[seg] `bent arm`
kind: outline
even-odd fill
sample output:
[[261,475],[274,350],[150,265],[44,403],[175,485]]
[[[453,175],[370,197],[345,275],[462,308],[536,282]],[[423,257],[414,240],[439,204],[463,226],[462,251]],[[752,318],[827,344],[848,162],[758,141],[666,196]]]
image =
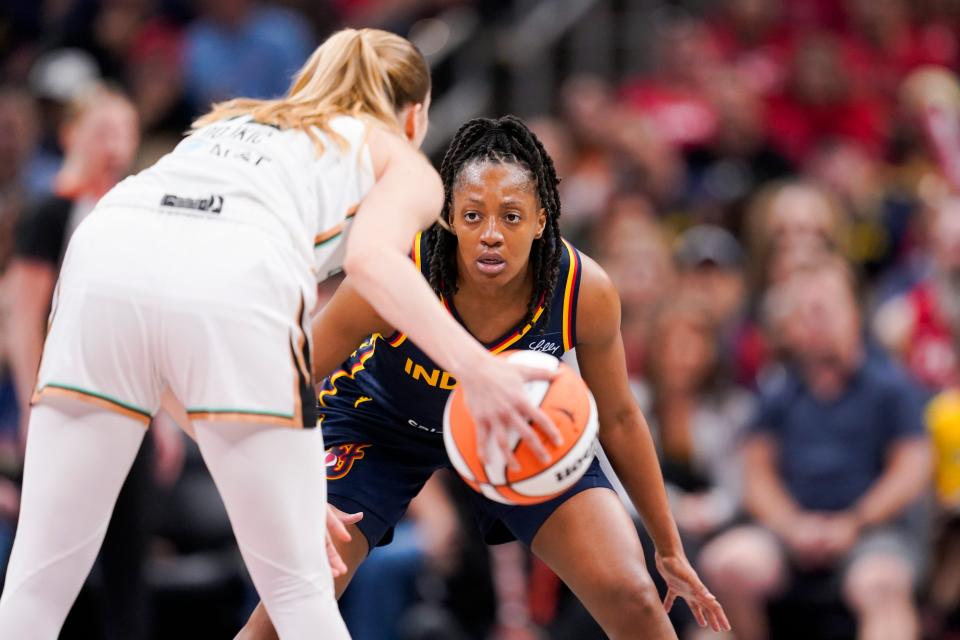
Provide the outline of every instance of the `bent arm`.
[[594,394],[598,407],[600,426],[600,441],[613,468],[625,488],[653,539],[660,554],[666,556],[683,554],[678,529],[671,513],[658,458],[649,427],[629,388],[623,345],[620,333],[620,302],[614,287],[600,267],[584,256],[580,298],[577,314],[578,333],[576,351],[581,374]]
[[480,344],[444,310],[431,288],[407,256],[410,239],[437,218],[442,207],[443,191],[439,177],[424,157],[394,136],[375,128],[370,137],[370,148],[379,178],[361,204],[349,239],[344,267],[358,289],[387,323],[405,333],[436,362],[458,378],[469,376],[471,365],[488,356]]
[[343,363],[365,338],[374,333],[385,335],[390,331],[389,326],[377,313],[357,289],[353,278],[348,276],[343,281],[330,300],[314,318],[312,324],[313,348],[313,374],[315,382],[319,382]]

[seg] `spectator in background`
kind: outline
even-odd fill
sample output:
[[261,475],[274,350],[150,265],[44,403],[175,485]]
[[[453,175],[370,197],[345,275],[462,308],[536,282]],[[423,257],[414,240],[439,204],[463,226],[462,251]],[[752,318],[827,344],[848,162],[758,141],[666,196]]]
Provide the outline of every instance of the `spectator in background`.
[[32,110],[33,103],[28,93],[12,88],[0,88],[0,572],[4,571],[14,528],[18,503],[18,492],[12,481],[19,471],[19,413],[10,365],[8,332],[13,313],[10,297],[8,270],[13,251],[14,230],[30,195],[31,161],[35,155],[38,132],[36,119]]
[[873,155],[880,156],[887,141],[889,125],[883,103],[857,89],[857,81],[863,79],[855,75],[849,53],[838,36],[822,32],[808,34],[798,44],[792,61],[790,77],[784,90],[768,99],[765,121],[771,140],[775,147],[795,164],[800,165],[805,162],[821,140],[834,138],[855,140]]
[[[61,133],[61,144],[65,153],[63,165],[54,180],[54,194],[42,199],[24,213],[17,228],[14,255],[8,272],[12,319],[7,337],[23,426],[26,422],[44,340],[44,329],[49,314],[60,267],[71,234],[100,198],[129,172],[139,143],[137,115],[127,97],[115,90],[99,86],[89,90],[68,107]],[[150,490],[151,446],[142,450],[122,489],[105,539],[101,561],[106,606],[103,617],[107,638],[144,639],[148,634],[147,595],[142,566],[147,551],[146,492]],[[172,481],[181,462],[183,447],[178,428],[161,417],[154,432],[157,445],[157,473]],[[26,441],[25,426],[20,439]]]
[[835,140],[820,144],[812,154],[806,168],[807,175],[834,194],[838,203],[843,206],[847,239],[845,247],[848,258],[872,277],[897,261],[904,246],[916,205],[911,194],[890,181],[884,164],[854,141]]
[[[575,242],[595,221],[592,216],[599,213],[599,196],[606,197],[609,186],[604,179],[595,188],[590,177],[578,175],[581,157],[578,153],[574,137],[564,120],[547,116],[541,116],[527,121],[529,128],[541,141],[548,154],[553,158],[557,176],[560,180],[559,191],[561,200],[564,204],[564,215],[560,226],[564,236]],[[612,179],[612,174],[603,177]]]
[[783,0],[726,0],[719,4],[718,10],[709,23],[711,37],[723,61],[748,84],[751,93],[766,95],[780,89],[787,79],[790,58],[795,32],[791,25],[783,19]]
[[98,199],[128,174],[140,139],[136,114],[128,100],[116,91],[100,87],[91,90],[69,107],[61,132],[61,144],[66,152],[63,164],[54,181],[55,194],[39,202],[25,214],[18,228],[15,255],[10,275],[16,323],[12,327],[12,356],[20,405],[25,413],[30,401],[43,342],[43,332],[60,264],[70,236],[76,227],[93,208]]
[[13,231],[22,209],[29,197],[36,194],[31,192],[31,166],[38,139],[38,126],[33,109],[33,102],[28,93],[12,88],[0,88],[0,274],[5,273],[12,249]]
[[124,73],[125,84],[129,88],[131,100],[136,108],[143,132],[143,139],[137,164],[139,169],[150,166],[163,155],[169,152],[180,141],[183,132],[189,128],[194,113],[184,92],[183,43],[184,38],[181,30],[162,20],[154,20],[145,25],[131,44],[128,51],[129,64]]
[[[42,193],[42,177],[37,175],[36,157],[40,131],[33,99],[25,90],[10,87],[0,87],[0,227],[10,224],[9,211],[18,211],[26,198],[34,197]],[[6,248],[0,248],[0,269],[5,268],[10,255],[10,242],[14,235],[9,231],[0,231],[0,244]]]
[[746,233],[750,258],[749,273],[752,291],[762,295],[769,285],[777,283],[788,276],[794,265],[822,258],[844,249],[846,232],[843,211],[833,192],[809,182],[790,180],[769,185],[754,196],[748,214]]
[[202,16],[187,28],[184,57],[186,91],[194,110],[205,110],[211,103],[232,98],[239,95],[255,98],[270,98],[279,96],[287,90],[291,77],[311,52],[314,39],[305,21],[296,14],[279,7],[262,5],[255,0],[201,0]]
[[918,389],[882,355],[871,352],[863,342],[859,311],[849,270],[836,259],[801,267],[770,293],[770,320],[782,338],[793,367],[780,380],[765,389],[755,421],[744,447],[744,505],[755,523],[730,530],[708,544],[701,555],[702,568],[721,595],[740,640],[767,638],[764,604],[786,588],[797,574],[824,570],[837,572],[844,600],[856,616],[861,640],[917,638],[918,626],[912,591],[921,575],[924,556],[924,537],[908,515],[930,480],[931,456],[922,421],[922,400]]
[[[929,592],[929,610],[925,619],[925,630],[930,638],[942,638],[949,627],[953,631],[960,631],[960,620],[957,615],[960,611],[960,385],[955,385],[939,394],[927,405],[926,422],[932,441],[935,457],[935,483],[938,507],[937,527],[935,531],[934,552]],[[960,340],[955,344],[956,352],[960,352]]]
[[716,127],[716,114],[705,95],[705,89],[711,75],[718,70],[719,56],[705,26],[690,15],[668,17],[659,27],[654,52],[654,74],[648,77],[629,81],[622,87],[621,96],[627,106],[641,113],[652,122],[652,126],[667,144],[678,147],[687,147],[703,143],[713,135]]
[[29,88],[36,99],[37,113],[40,126],[40,144],[34,161],[36,178],[34,191],[40,191],[45,195],[53,191],[53,176],[59,171],[62,160],[61,131],[69,105],[80,96],[95,87],[101,80],[100,70],[94,58],[84,50],[73,48],[62,48],[49,51],[40,56],[29,69]]
[[751,298],[748,302],[747,316],[738,334],[735,356],[737,381],[752,388],[769,372],[768,365],[778,357],[774,346],[769,343],[761,318],[761,303],[769,287],[785,280],[798,266],[840,254],[845,242],[843,211],[832,192],[811,182],[796,180],[786,180],[768,185],[754,195],[747,212],[745,230],[748,249],[747,279]]
[[565,82],[560,97],[562,121],[572,140],[572,153],[562,174],[558,168],[558,175],[561,179],[565,223],[580,227],[595,221],[602,215],[616,187],[615,159],[610,150],[613,134],[611,123],[616,108],[611,89],[603,80],[594,76],[575,76]]
[[663,230],[650,216],[651,208],[641,208],[645,202],[641,196],[631,195],[628,207],[612,206],[610,215],[603,224],[596,226],[592,243],[594,256],[608,274],[620,294],[622,309],[621,331],[623,338],[628,372],[633,377],[643,376],[650,338],[650,319],[659,302],[673,291],[676,276],[667,237]]
[[582,228],[596,223],[608,208],[610,200],[619,189],[627,188],[642,191],[646,197],[658,202],[670,202],[681,181],[682,165],[672,142],[657,126],[654,118],[625,106],[615,99],[610,86],[602,79],[588,74],[572,77],[564,84],[561,94],[561,113],[574,142],[574,154],[567,173],[563,176],[564,217],[576,227]]
[[907,292],[884,303],[877,312],[873,328],[881,343],[900,358],[911,373],[931,389],[938,390],[960,383],[960,367],[954,346],[960,337],[957,332],[960,327],[960,198],[948,196],[930,208],[928,228],[931,266],[928,276]]
[[654,433],[672,508],[689,556],[694,559],[703,543],[727,526],[739,511],[740,493],[740,465],[736,453],[740,435],[752,410],[752,396],[732,384],[722,369],[718,336],[707,300],[691,293],[681,293],[665,302],[656,312],[651,329],[654,339],[648,359],[648,384],[643,386],[641,405]]
[[686,196],[693,208],[698,221],[721,225],[736,231],[741,228],[743,211],[750,195],[769,181],[784,178],[792,172],[792,166],[771,144],[764,128],[763,105],[760,96],[743,74],[724,71],[717,74],[709,83],[709,97],[717,116],[717,125],[714,135],[704,143],[687,151],[685,155],[687,174]]
[[958,41],[955,33],[945,22],[937,21],[921,24],[914,20],[911,14],[911,6],[918,3],[903,0],[846,0],[842,3],[846,7],[852,29],[848,39],[855,49],[856,67],[888,99],[894,99],[900,82],[907,73],[922,65],[932,64],[954,68],[958,60]]
[[681,194],[685,176],[685,170],[679,148],[673,144],[652,118],[619,106],[614,112],[610,122],[613,133],[611,137],[611,150],[616,153],[618,185],[622,188],[628,187],[640,190],[658,206],[667,207],[673,205]]
[[752,388],[756,383],[755,376],[763,354],[762,338],[757,328],[749,322],[743,251],[734,236],[724,229],[713,225],[698,225],[687,230],[676,239],[674,257],[679,276],[679,291],[700,297],[706,305],[711,321],[715,325],[718,336],[718,355],[720,366],[739,384]]
[[10,367],[8,330],[13,312],[10,302],[8,267],[12,256],[14,231],[30,193],[31,161],[35,152],[38,132],[31,99],[27,93],[11,88],[0,88],[0,572],[5,572],[6,562],[11,547],[19,502],[19,493],[13,481],[19,470],[19,439],[18,435],[19,413]]

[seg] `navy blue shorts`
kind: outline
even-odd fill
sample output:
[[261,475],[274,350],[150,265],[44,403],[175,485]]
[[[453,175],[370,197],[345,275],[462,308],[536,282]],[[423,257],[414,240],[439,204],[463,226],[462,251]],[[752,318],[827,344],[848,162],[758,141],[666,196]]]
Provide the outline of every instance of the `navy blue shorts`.
[[[329,503],[347,513],[362,511],[364,515],[358,526],[372,548],[388,544],[392,540],[394,527],[401,520],[410,502],[436,470],[451,467],[440,435],[420,432],[401,423],[391,427],[384,423],[360,422],[349,412],[325,411],[322,428],[327,453],[326,458]],[[565,493],[545,503],[529,506],[509,506],[490,500],[471,489],[457,477],[464,488],[486,543],[498,544],[519,540],[529,546],[540,527],[559,506],[576,494],[595,487],[613,488],[595,459],[581,479]]]

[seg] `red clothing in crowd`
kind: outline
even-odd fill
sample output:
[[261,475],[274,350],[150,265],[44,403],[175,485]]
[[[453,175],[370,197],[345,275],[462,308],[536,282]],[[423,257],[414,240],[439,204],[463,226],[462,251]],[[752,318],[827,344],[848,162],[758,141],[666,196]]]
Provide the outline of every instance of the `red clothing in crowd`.
[[881,155],[886,141],[887,127],[886,111],[880,101],[863,98],[851,98],[843,102],[823,105],[805,104],[786,92],[768,98],[766,114],[767,131],[772,144],[789,159],[800,166],[821,141],[832,139],[845,139],[857,142],[873,154]]
[[912,331],[907,340],[908,349],[905,355],[905,361],[908,369],[921,381],[932,388],[941,389],[960,382],[957,358],[953,348],[953,342],[948,324],[940,311],[933,282],[926,281],[919,284],[907,294],[907,300],[912,316]]

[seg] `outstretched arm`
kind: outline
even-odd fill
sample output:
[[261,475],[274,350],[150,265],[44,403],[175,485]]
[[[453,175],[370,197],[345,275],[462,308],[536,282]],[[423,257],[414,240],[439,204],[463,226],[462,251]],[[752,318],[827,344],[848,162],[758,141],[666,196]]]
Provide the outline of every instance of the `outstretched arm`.
[[671,514],[657,455],[649,428],[629,388],[622,339],[620,333],[620,303],[618,294],[607,276],[595,262],[584,256],[583,270],[577,314],[577,339],[576,352],[581,374],[595,396],[599,413],[600,441],[613,468],[622,482],[656,545],[658,569],[665,579],[669,589],[665,605],[669,608],[676,597],[684,597],[701,626],[708,624],[715,630],[730,629],[721,606],[702,583],[686,559],[676,524]]

